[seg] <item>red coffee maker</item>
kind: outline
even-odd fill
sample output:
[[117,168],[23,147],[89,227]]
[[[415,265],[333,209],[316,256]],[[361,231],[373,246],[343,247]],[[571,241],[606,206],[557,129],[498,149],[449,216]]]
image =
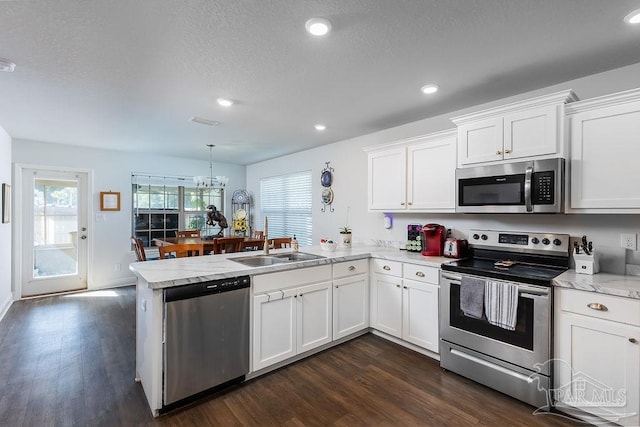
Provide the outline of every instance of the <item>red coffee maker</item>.
[[444,244],[446,237],[446,229],[444,226],[437,224],[427,224],[423,226],[421,233],[423,238],[423,247],[422,256],[442,256]]

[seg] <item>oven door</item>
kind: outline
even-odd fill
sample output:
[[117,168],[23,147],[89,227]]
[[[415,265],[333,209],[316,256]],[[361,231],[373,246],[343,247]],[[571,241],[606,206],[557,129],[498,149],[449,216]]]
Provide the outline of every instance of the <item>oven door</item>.
[[[511,331],[489,324],[486,319],[475,319],[464,315],[460,308],[460,286],[462,275],[442,271],[441,276],[441,288],[440,331],[441,339],[532,371],[540,369],[540,373],[549,376],[551,370],[548,363],[543,363],[550,359],[551,305],[551,296],[552,288],[518,283],[519,291],[517,321],[515,330]],[[538,369],[533,365],[540,363]]]

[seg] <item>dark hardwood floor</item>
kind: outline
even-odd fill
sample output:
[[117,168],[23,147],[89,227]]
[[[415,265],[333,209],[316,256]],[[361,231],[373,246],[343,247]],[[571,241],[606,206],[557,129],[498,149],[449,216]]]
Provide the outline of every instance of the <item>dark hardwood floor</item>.
[[141,386],[134,382],[135,359],[135,288],[129,287],[95,293],[91,296],[56,296],[15,302],[0,324],[0,426],[120,426],[153,425],[187,426],[282,425],[292,426],[451,425],[485,425],[560,426],[578,424],[553,415],[532,415],[534,408],[439,368],[438,362],[370,334],[333,348],[185,408],[155,419],[151,416]]

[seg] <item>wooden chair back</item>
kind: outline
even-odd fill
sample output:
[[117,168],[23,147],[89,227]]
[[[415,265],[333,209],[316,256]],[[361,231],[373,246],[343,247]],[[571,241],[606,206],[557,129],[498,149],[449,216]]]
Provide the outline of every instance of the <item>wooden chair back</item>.
[[132,244],[134,248],[136,255],[137,261],[141,262],[142,261],[147,261],[143,243],[141,239],[132,236],[131,239]]
[[264,239],[260,242],[254,240],[252,241],[245,241],[241,242],[241,251],[249,251],[247,250],[255,251],[263,249],[264,243]]
[[254,230],[251,237],[253,239],[264,239],[264,232],[259,230]]
[[286,248],[290,248],[291,246],[291,239],[292,238],[289,237],[285,238],[277,238],[269,239],[268,241],[269,243],[269,247],[275,249]]
[[160,259],[165,259],[173,257],[179,258],[184,257],[196,256],[200,256],[204,254],[203,244],[184,244],[164,245],[158,247],[160,256]]
[[199,230],[180,230],[182,231],[177,231],[175,232],[176,238],[197,238],[201,237],[201,231]]
[[241,245],[244,241],[244,237],[222,237],[214,239],[214,254],[230,253],[237,252],[241,252]]

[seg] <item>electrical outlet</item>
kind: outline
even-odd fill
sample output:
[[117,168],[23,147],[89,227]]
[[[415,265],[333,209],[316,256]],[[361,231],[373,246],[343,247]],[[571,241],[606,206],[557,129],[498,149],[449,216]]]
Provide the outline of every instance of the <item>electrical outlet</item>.
[[620,243],[621,247],[625,249],[629,249],[635,251],[637,250],[637,235],[634,233],[624,233],[620,235]]

